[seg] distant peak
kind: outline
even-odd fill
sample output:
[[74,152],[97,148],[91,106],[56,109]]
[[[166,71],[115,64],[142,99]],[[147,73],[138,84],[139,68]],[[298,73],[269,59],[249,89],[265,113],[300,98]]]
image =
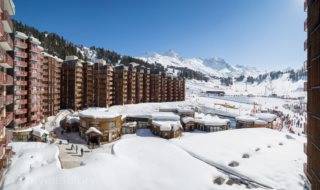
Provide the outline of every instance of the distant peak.
[[179,58],[180,57],[178,53],[171,49],[163,53],[164,56],[173,57]]

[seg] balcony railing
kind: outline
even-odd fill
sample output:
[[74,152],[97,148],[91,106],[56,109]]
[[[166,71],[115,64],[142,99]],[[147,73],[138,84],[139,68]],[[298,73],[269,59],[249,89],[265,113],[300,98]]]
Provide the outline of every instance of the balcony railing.
[[13,120],[13,112],[7,112],[5,120],[5,124],[6,126],[10,124]]
[[28,102],[27,99],[20,99],[15,101],[17,102],[15,103],[22,105],[28,104],[26,103]]
[[22,49],[26,49],[28,46],[26,45],[28,44],[20,40],[15,40],[14,44],[16,44],[14,45]]
[[9,85],[13,85],[13,77],[9,75],[6,75],[6,83],[4,84]]
[[27,109],[16,109],[15,112],[15,114],[26,114],[27,113]]
[[24,61],[15,61],[15,66],[22,67],[27,67],[27,63]]
[[40,56],[36,55],[31,55],[30,58],[30,60],[38,62],[40,61]]
[[307,39],[306,41],[305,39],[304,46],[304,51],[306,51],[308,47]]
[[23,58],[27,58],[27,53],[26,53],[22,51],[15,51],[15,56],[18,57]]
[[18,124],[23,124],[27,122],[27,118],[16,118],[15,120],[15,124],[20,125]]
[[5,33],[4,35],[0,37],[0,44],[3,49],[7,51],[9,51],[13,50],[13,42],[9,34]]
[[23,81],[20,80],[16,81],[15,80],[15,85],[24,86],[28,85],[27,84],[27,81]]
[[21,71],[17,70],[19,71],[15,71],[15,75],[17,76],[24,77],[25,77],[29,74],[25,71]]
[[1,13],[1,17],[4,29],[7,33],[12,33],[13,31],[13,24],[10,16],[7,10],[5,10]]
[[304,0],[304,11],[307,11],[308,5],[308,0]]
[[0,65],[1,65],[6,68],[12,68],[13,66],[13,61],[12,57],[8,55],[5,51],[1,50],[0,51]]
[[6,95],[6,105],[12,104],[13,102],[13,95]]
[[16,93],[17,96],[20,96],[27,95],[27,90],[17,90]]
[[304,31],[306,32],[308,28],[308,23],[307,18],[304,22]]

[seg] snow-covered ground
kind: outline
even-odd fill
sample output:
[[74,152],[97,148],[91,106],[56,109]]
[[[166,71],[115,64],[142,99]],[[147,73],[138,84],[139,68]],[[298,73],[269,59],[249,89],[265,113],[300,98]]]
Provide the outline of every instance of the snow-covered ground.
[[[290,134],[283,133],[269,129],[262,128],[258,129],[243,129],[231,130],[214,133],[206,133],[185,135],[182,138],[171,140],[186,150],[200,159],[222,168],[235,172],[248,177],[268,186],[277,189],[288,189],[292,190],[299,189],[303,189],[304,183],[303,163],[306,163],[306,156],[303,151],[303,143],[305,142],[305,138]],[[232,167],[228,165],[234,161],[240,165]]]
[[[97,189],[192,189],[246,189],[245,185],[234,181],[234,176],[241,177],[263,185],[278,189],[303,189],[305,177],[303,173],[303,163],[307,161],[303,151],[303,144],[306,140],[304,135],[297,135],[288,133],[288,131],[301,134],[305,120],[305,115],[294,112],[293,107],[304,102],[299,100],[275,98],[264,96],[265,87],[261,84],[256,86],[247,86],[248,93],[241,82],[230,87],[221,86],[217,81],[203,82],[187,80],[186,101],[161,103],[148,103],[113,106],[107,110],[122,115],[152,115],[161,108],[169,108],[194,109],[198,112],[222,115],[234,117],[269,109],[279,111],[288,116],[289,124],[280,131],[265,129],[240,129],[211,133],[183,133],[182,137],[168,141],[154,136],[147,130],[139,130],[135,135],[125,135],[118,141],[111,144],[107,144],[93,151],[86,151],[85,156],[81,157],[77,154],[69,154],[66,145],[38,143],[11,143],[15,154],[12,159],[12,163],[5,177],[4,190],[76,189],[80,190],[92,188]],[[49,131],[59,130],[59,122],[66,117],[77,117],[77,113],[73,113],[68,110],[62,110],[58,115],[48,118],[43,127]],[[291,90],[273,89],[274,92],[284,95],[288,93],[294,97],[304,96],[306,94],[300,90],[301,83],[290,86]],[[203,92],[213,89],[224,90],[227,95],[223,97],[209,97]],[[70,164],[76,168],[64,169],[60,165],[73,160],[77,161],[77,164]],[[213,182],[220,178],[221,185]],[[71,139],[78,134],[72,134]],[[234,185],[227,185],[228,181]],[[79,141],[72,141],[76,143],[82,143]],[[250,93],[254,96],[246,96]]]

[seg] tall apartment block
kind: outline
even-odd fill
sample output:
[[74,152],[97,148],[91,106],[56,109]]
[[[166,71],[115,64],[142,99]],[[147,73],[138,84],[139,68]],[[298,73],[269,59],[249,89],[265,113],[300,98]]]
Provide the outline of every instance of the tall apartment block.
[[15,34],[14,43],[14,72],[15,70],[14,87],[15,91],[14,98],[15,121],[15,127],[18,128],[24,128],[28,126],[28,120],[27,122],[28,114],[28,70],[29,72],[28,63],[28,56],[27,52],[28,44],[27,45],[28,36],[25,34],[20,32],[16,32]]
[[65,61],[63,62],[61,72],[61,100],[60,107],[63,109],[70,109],[77,110],[82,109],[83,103],[82,104],[83,98],[83,61],[77,57],[75,56],[67,56]]
[[114,90],[115,94],[114,99],[114,103],[115,105],[119,105],[126,104],[128,99],[127,98],[127,91],[128,84],[127,86],[128,76],[128,68],[127,66],[119,65],[114,68],[114,82],[113,80],[114,86]]
[[166,76],[165,73],[162,73],[161,76],[161,102],[166,102],[168,101],[167,96],[167,83],[168,81]]
[[305,129],[305,133],[307,134],[307,145],[305,145],[305,151],[307,155],[307,163],[304,167],[305,172],[311,184],[311,189],[316,190],[320,189],[320,0],[305,0],[305,9],[308,11],[307,15],[307,19],[305,22],[305,29],[307,32],[308,36],[307,40],[304,45],[307,52],[307,66],[308,74],[307,89],[308,93],[307,110],[308,115],[307,126]]
[[167,101],[174,101],[173,90],[174,92],[173,82],[173,78],[174,77],[170,76],[165,77],[167,78]]
[[133,63],[131,63],[128,68],[128,72],[127,85],[127,104],[132,104],[136,103],[136,71],[135,64]]
[[144,83],[143,85],[144,75],[144,68],[138,67],[137,66],[136,73],[136,77],[135,86],[136,84],[135,90],[136,94],[135,95],[136,100],[134,101],[137,103],[139,103],[143,102],[143,91]]
[[107,107],[112,105],[114,101],[115,96],[114,98],[113,78],[113,67],[109,64],[108,64],[103,60],[97,60],[95,64],[94,65],[94,106],[99,107]]
[[94,64],[90,62],[84,62],[83,65],[83,98],[82,102],[83,106],[81,107],[85,108],[92,107],[94,104],[94,90],[95,86],[94,81]]
[[160,75],[159,71],[153,71],[150,75],[150,102],[161,102],[161,73]]
[[59,112],[60,108],[60,83],[61,71],[61,67],[63,60],[55,56],[42,52],[43,58],[42,63],[43,85],[43,101],[42,105],[43,111],[44,116],[47,117],[54,115],[55,115]]
[[27,52],[28,58],[27,56],[28,70],[27,90],[28,92],[28,113],[27,118],[28,124],[30,127],[38,125],[44,117],[43,112],[42,105],[43,89],[42,62],[42,56],[41,51],[42,53],[43,49],[40,45],[42,43],[37,39],[31,36],[27,40],[27,46],[28,44]]
[[[5,169],[9,162],[11,152],[7,145],[8,142],[6,132],[6,127],[13,125],[13,90],[13,56],[13,41],[9,34],[13,32],[13,25],[11,20],[11,16],[15,14],[15,6],[11,0],[0,0],[0,12],[1,16],[0,29],[0,146],[0,172],[3,173]],[[1,175],[0,178],[1,184],[3,181],[3,175]]]
[[145,68],[144,70],[143,77],[143,102],[149,102],[150,100],[150,70],[149,68]]

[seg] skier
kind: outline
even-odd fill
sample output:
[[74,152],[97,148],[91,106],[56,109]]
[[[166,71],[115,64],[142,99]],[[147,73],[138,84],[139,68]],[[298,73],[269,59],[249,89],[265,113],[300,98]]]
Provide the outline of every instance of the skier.
[[81,154],[81,158],[83,155],[83,148],[80,149]]

